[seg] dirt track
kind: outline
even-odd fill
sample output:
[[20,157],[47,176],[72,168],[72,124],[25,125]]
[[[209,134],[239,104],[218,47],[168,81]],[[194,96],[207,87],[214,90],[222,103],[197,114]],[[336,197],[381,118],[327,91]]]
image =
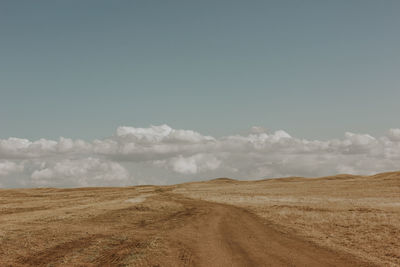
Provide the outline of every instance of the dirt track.
[[166,265],[176,266],[180,265],[187,266],[357,266],[365,265],[349,255],[341,254],[318,247],[313,244],[279,231],[270,226],[248,211],[232,206],[196,200],[183,199],[177,196],[169,195],[173,200],[184,204],[186,210],[178,216],[181,227],[177,227],[167,234],[167,238],[170,248],[169,255],[162,260]]

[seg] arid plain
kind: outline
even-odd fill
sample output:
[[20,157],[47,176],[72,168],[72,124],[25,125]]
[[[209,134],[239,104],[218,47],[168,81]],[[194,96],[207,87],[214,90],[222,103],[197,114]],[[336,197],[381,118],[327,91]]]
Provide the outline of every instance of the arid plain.
[[239,181],[223,178],[205,182],[197,182],[168,186],[141,186],[118,188],[87,188],[65,189],[46,188],[36,189],[0,189],[0,266],[314,266],[400,266],[400,171],[369,176],[342,175],[319,178],[288,178],[253,181]]

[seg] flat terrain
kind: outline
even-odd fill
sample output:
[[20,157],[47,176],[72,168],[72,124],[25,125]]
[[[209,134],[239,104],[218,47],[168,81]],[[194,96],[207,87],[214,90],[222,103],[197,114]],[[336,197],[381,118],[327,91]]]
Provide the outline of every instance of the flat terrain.
[[142,186],[121,188],[27,189],[0,190],[0,266],[289,266],[400,266],[400,173],[387,173],[368,177],[346,175],[314,179],[300,178],[288,178],[246,182],[224,179],[162,187],[152,186]]

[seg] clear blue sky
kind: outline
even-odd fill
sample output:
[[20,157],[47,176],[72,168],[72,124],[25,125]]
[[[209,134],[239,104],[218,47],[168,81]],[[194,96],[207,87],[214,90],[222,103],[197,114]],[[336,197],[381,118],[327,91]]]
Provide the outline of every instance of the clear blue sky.
[[333,1],[151,1],[29,1],[5,0],[0,2],[0,139],[12,136],[33,139],[67,137],[89,139],[110,136],[119,125],[145,126],[165,123],[175,128],[191,129],[216,136],[238,133],[256,125],[273,130],[282,129],[297,137],[324,139],[343,136],[344,131],[380,134],[388,129],[400,127],[400,1],[337,0]]

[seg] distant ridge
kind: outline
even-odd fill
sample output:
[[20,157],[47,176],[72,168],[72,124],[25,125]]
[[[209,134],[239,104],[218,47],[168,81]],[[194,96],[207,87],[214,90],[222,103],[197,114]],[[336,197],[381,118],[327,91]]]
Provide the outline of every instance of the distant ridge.
[[237,182],[237,180],[230,178],[223,177],[221,178],[216,178],[208,181],[211,182],[220,183],[224,183]]
[[[256,182],[274,181],[279,182],[289,182],[309,180],[342,180],[362,178],[400,178],[400,171],[395,171],[393,172],[389,172],[379,173],[371,175],[363,175],[341,174],[333,175],[329,176],[315,177],[306,177],[296,176],[284,177],[264,178],[257,180],[251,180],[249,181]],[[214,183],[223,183],[244,182],[250,182],[246,180],[238,180],[230,178],[224,177],[220,177],[222,178],[217,178],[209,180],[203,182]]]
[[348,179],[367,178],[400,178],[400,171],[394,171],[390,172],[386,172],[369,175],[362,175],[344,174],[340,174],[328,176],[316,177],[307,177],[297,176],[283,177],[263,178],[259,180],[254,180],[257,181],[290,181],[313,180],[344,180]]

